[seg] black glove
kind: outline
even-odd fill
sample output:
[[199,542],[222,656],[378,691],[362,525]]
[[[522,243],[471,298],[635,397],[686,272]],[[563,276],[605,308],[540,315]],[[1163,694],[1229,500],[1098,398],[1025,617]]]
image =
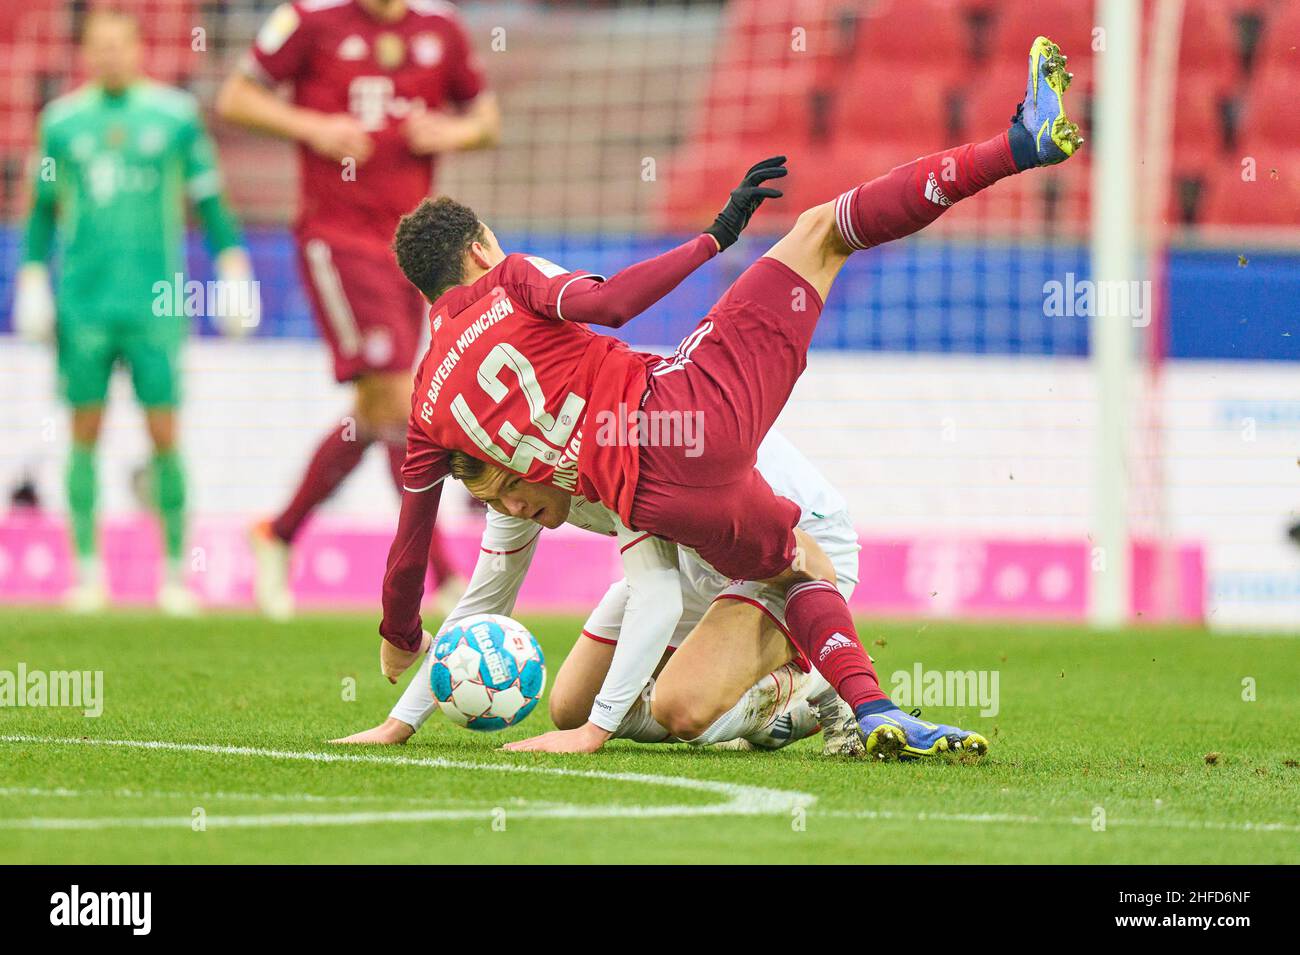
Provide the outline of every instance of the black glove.
[[764,160],[751,167],[739,185],[731,192],[729,200],[712,225],[704,231],[715,238],[721,250],[725,250],[735,242],[762,201],[767,198],[779,198],[784,194],[777,189],[760,186],[763,182],[785,176],[789,172],[784,166],[786,156],[776,156]]

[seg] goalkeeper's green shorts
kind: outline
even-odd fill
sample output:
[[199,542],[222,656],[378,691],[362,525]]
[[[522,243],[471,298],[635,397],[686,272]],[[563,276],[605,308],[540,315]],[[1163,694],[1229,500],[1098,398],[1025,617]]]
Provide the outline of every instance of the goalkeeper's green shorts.
[[61,392],[72,407],[96,405],[105,403],[113,369],[119,362],[129,370],[137,398],[145,408],[174,408],[180,401],[180,350],[184,335],[182,327],[117,320],[65,320],[61,316],[58,325],[58,364]]

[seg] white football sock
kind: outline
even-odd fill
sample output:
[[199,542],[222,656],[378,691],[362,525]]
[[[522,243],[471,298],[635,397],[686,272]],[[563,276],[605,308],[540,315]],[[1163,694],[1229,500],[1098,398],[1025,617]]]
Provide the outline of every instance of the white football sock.
[[697,738],[686,741],[694,745],[707,745],[745,737],[764,729],[793,706],[806,700],[810,682],[810,674],[805,673],[793,662],[778,669],[751,687],[732,708],[722,715]]
[[820,673],[815,670],[809,676],[809,684],[805,696],[808,702],[815,706],[823,706],[838,698],[835,690]]
[[164,571],[164,582],[171,585],[181,586],[185,586],[185,563],[183,558],[175,558],[166,560]]
[[432,693],[430,672],[432,663],[431,654],[426,654],[420,666],[417,670],[397,703],[390,712],[390,717],[398,719],[418,730],[437,708],[437,703]]
[[77,557],[77,583],[82,586],[102,586],[104,582],[103,568],[101,560],[97,554]]

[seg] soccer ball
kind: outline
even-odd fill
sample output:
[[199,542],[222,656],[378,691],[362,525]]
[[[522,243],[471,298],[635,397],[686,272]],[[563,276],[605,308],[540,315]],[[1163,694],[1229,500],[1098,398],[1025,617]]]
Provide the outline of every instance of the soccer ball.
[[444,714],[456,724],[480,731],[495,731],[516,724],[526,718],[536,706],[544,690],[546,675],[543,653],[535,638],[523,625],[505,615],[479,614],[462,620],[435,639],[432,649],[431,685],[434,696]]

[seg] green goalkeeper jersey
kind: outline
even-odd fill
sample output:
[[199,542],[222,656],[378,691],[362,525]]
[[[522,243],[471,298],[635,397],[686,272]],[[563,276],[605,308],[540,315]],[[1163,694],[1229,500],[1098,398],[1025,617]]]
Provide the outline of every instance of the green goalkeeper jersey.
[[34,171],[33,206],[25,237],[24,262],[45,262],[58,238],[60,261],[57,291],[60,323],[185,321],[174,309],[176,277],[184,272],[185,198],[192,202],[213,254],[242,242],[238,228],[223,201],[214,148],[205,130],[196,100],[184,91],[150,81],[140,81],[115,94],[95,85],[86,85],[48,104],[40,116],[40,149]]

